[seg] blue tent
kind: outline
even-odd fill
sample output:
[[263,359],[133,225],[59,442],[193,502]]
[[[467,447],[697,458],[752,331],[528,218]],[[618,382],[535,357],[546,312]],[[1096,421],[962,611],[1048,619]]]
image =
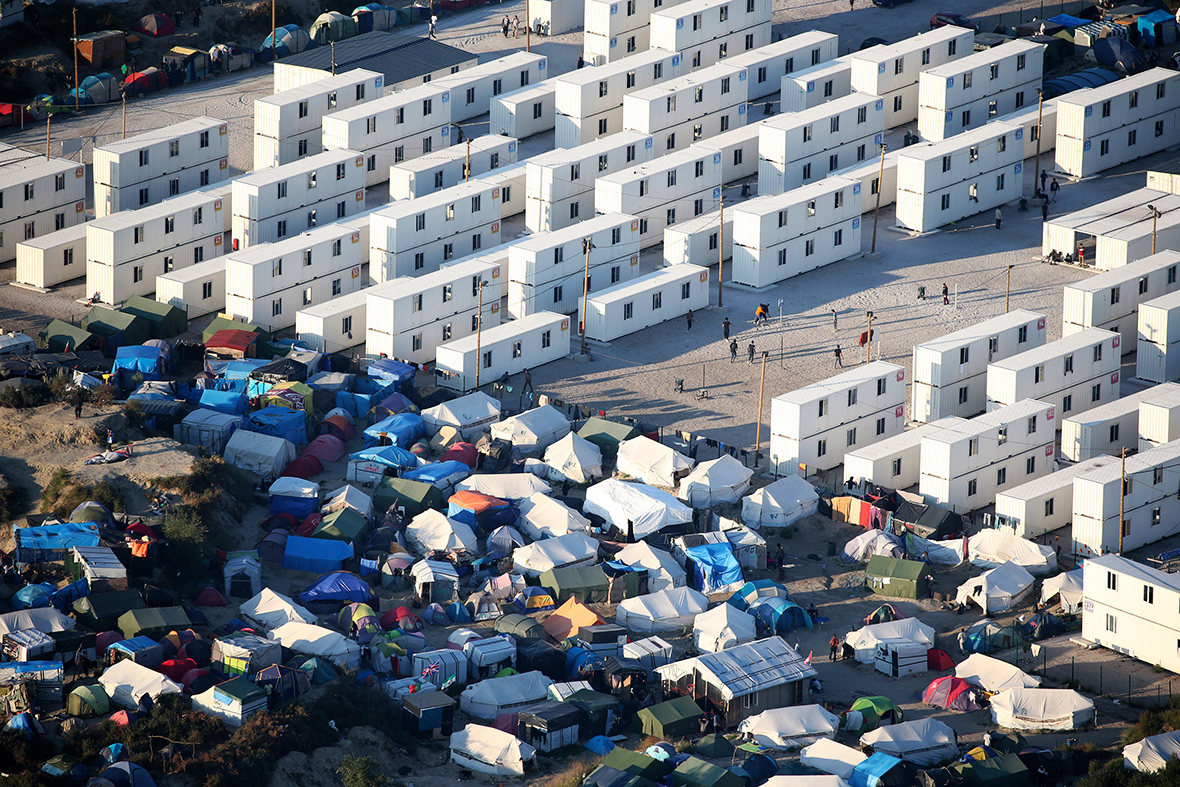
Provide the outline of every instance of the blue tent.
[[368,414],[373,407],[389,395],[396,392],[397,382],[392,380],[368,378],[357,378],[354,382],[352,391],[336,391],[335,407],[345,410],[356,419],[366,419]]
[[740,772],[749,778],[751,784],[758,785],[765,783],[778,772],[778,765],[774,758],[764,753],[753,753],[741,765],[729,768],[730,772]]
[[306,416],[304,412],[278,406],[269,406],[250,415],[245,420],[243,426],[245,430],[285,439],[298,446],[307,444],[306,429]]
[[225,414],[245,416],[249,411],[249,402],[243,393],[237,391],[205,390],[200,394],[199,406],[204,409],[211,410]]
[[427,436],[425,424],[421,416],[411,413],[402,413],[382,420],[365,429],[363,433],[363,448],[392,444],[402,448],[408,448],[415,442]]
[[98,776],[93,778],[87,783],[87,787],[157,787],[148,770],[136,764],[124,761],[116,763],[105,770]]
[[360,460],[380,464],[395,470],[410,470],[418,468],[421,462],[417,457],[408,451],[393,445],[369,448],[349,455],[351,460]]
[[813,624],[807,612],[789,598],[767,597],[756,601],[748,610],[755,618],[756,625],[761,636],[787,633],[795,629],[804,627],[811,629]]
[[763,598],[778,598],[791,599],[785,587],[770,579],[760,579],[747,582],[727,600],[727,603],[743,611],[748,610],[752,604]]
[[872,755],[855,767],[848,781],[851,787],[884,787],[891,782],[886,779],[887,775],[896,768],[902,768],[902,761],[895,757],[879,752]]
[[89,581],[84,577],[58,589],[53,592],[51,601],[52,605],[64,614],[68,614],[73,611],[72,606],[74,602],[90,595]]
[[[308,606],[313,612],[317,611],[313,606],[334,611],[341,606],[355,602],[369,604],[374,604],[378,602],[367,582],[355,573],[344,571],[336,571],[319,576],[299,597],[300,603]],[[321,543],[327,543],[327,540],[317,539]],[[291,548],[288,540],[288,550]]]
[[1177,36],[1177,23],[1174,15],[1164,10],[1159,10],[1137,18],[1137,25],[1140,35],[1140,41],[1146,47],[1150,48],[1175,43]]
[[352,559],[354,555],[352,546],[346,542],[328,539],[308,538],[292,535],[288,536],[282,563],[284,568],[323,573],[340,570],[346,560]]
[[465,604],[455,601],[446,607],[446,612],[449,619],[452,623],[468,623],[473,621],[472,616]]
[[1098,87],[1120,79],[1118,74],[1106,68],[1089,68],[1067,76],[1044,80],[1044,97],[1048,99],[1057,97],[1079,89]]
[[111,372],[117,373],[121,370],[125,369],[132,373],[139,372],[145,380],[154,380],[159,379],[164,370],[163,351],[158,347],[139,345],[118,347]]
[[48,583],[26,585],[15,593],[12,599],[12,607],[17,610],[49,607],[55,590],[54,586]]
[[371,364],[368,370],[368,377],[394,381],[396,385],[395,390],[399,392],[409,391],[413,386],[416,372],[415,366],[387,358],[382,358]]
[[25,528],[14,528],[13,535],[16,546],[16,560],[21,563],[49,562],[64,559],[64,553],[74,546],[98,546],[100,542],[98,524],[87,522]]
[[269,364],[270,361],[263,359],[239,359],[226,361],[206,361],[206,366],[209,371],[214,372],[213,364],[223,365],[222,371],[218,372],[226,379],[233,380],[246,380],[253,371]]
[[567,676],[571,679],[587,679],[594,672],[604,669],[604,662],[599,655],[585,648],[579,647],[571,647],[566,652],[565,668]]
[[710,543],[687,548],[685,551],[687,559],[685,568],[690,578],[690,583],[692,587],[706,594],[714,593],[728,585],[741,582],[743,578],[742,570],[729,544]]
[[[274,50],[278,56],[284,58],[316,46],[307,31],[293,24],[279,26],[273,34],[266,37],[262,43],[260,50]],[[277,47],[272,43],[277,40]]]
[[443,462],[435,462],[402,474],[403,479],[430,484],[441,489],[448,489],[460,480],[470,475],[471,467],[454,459]]
[[1088,20],[1066,14],[1060,14],[1047,20],[1051,23],[1057,24],[1069,29],[1080,27],[1090,23]]
[[1128,74],[1134,74],[1146,69],[1148,65],[1146,57],[1125,39],[1114,36],[1100,39],[1094,43],[1091,49],[1097,62],[1101,65],[1121,68]]

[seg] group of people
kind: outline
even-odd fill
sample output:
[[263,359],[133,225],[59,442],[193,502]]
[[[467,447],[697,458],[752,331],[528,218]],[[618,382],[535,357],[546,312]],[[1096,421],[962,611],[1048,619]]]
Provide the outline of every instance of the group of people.
[[519,37],[520,23],[519,17],[515,15],[510,19],[506,13],[501,21],[502,31],[505,38],[509,37],[509,30],[511,29],[513,34],[512,36],[514,39]]

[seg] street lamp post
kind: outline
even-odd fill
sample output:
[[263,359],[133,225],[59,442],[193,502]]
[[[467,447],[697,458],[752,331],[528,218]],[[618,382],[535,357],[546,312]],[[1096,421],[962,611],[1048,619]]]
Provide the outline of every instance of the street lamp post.
[[874,254],[877,234],[881,196],[883,189],[883,174],[885,155],[888,146],[883,142],[878,144],[880,151],[880,163],[879,176],[877,182],[876,207],[875,206],[873,231],[870,254]]
[[1034,162],[1034,194],[1038,191],[1037,187],[1040,172],[1039,167],[1039,159],[1041,154],[1043,106],[1044,98],[1042,88],[1035,88],[1038,95],[1037,147]]
[[586,353],[586,340],[589,278],[589,271],[590,251],[595,247],[590,238],[583,238],[583,245],[585,261],[582,308],[581,319],[581,328],[580,355],[585,357]]
[[1159,217],[1162,216],[1162,212],[1152,205],[1147,206],[1152,215],[1152,248],[1151,252],[1153,256],[1156,252],[1157,222]]
[[477,348],[475,384],[476,391],[480,385],[480,371],[482,363],[482,297],[483,289],[487,286],[488,282],[481,279],[478,284],[478,294],[477,317],[476,323],[477,327]]
[[718,308],[723,308],[723,271],[724,249],[724,199],[723,192],[724,184],[719,190],[719,210],[718,255],[719,264],[718,273]]

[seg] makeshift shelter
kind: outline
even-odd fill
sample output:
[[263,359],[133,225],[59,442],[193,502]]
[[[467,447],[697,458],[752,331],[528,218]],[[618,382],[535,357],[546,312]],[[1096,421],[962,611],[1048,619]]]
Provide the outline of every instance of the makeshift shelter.
[[1057,566],[1056,553],[1052,547],[1037,544],[1008,532],[996,529],[984,529],[969,539],[969,560],[974,565],[985,568],[995,568],[1005,563],[1010,562],[1024,569],[1034,576],[1041,576],[1056,572]]
[[617,453],[621,444],[625,441],[640,436],[641,432],[635,425],[610,421],[604,418],[595,416],[588,419],[584,425],[578,430],[577,435],[598,446],[603,456],[614,457]]
[[211,663],[219,674],[226,677],[241,675],[252,675],[266,667],[282,663],[281,646],[277,641],[244,631],[237,631],[214,640],[211,655]]
[[625,600],[617,606],[616,623],[631,631],[642,634],[669,631],[677,631],[683,627],[691,625],[695,617],[708,609],[708,598],[697,591],[684,586]]
[[373,515],[373,502],[370,496],[356,487],[350,485],[346,485],[330,492],[326,497],[320,513],[326,514],[345,509],[350,509],[358,513],[367,520]]
[[755,641],[757,636],[754,616],[729,604],[722,604],[695,617],[693,628],[693,642],[697,651],[701,653],[720,651],[747,642]]
[[419,409],[403,393],[393,392],[383,398],[369,410],[367,418],[370,424],[401,413],[418,413]]
[[[628,775],[659,784],[663,784],[665,778],[672,773],[673,768],[670,764],[620,746],[613,749],[601,760],[601,766],[615,769]],[[637,784],[631,783],[627,787],[642,787],[642,783]]]
[[88,718],[107,714],[110,710],[110,703],[109,698],[101,684],[79,686],[72,691],[67,699],[66,710],[69,715]]
[[570,433],[570,422],[563,413],[550,405],[543,405],[492,425],[490,430],[492,440],[502,440],[511,444],[526,456],[536,456]]
[[335,571],[316,578],[299,596],[299,601],[314,612],[335,612],[342,606],[355,602],[369,604],[376,604],[376,598],[367,582],[359,576],[349,571]]
[[313,456],[320,460],[323,465],[342,459],[347,453],[343,441],[338,437],[331,435],[320,435],[312,440],[301,452],[301,456]]
[[600,566],[566,566],[548,570],[539,575],[539,583],[553,591],[556,602],[562,604],[575,597],[579,598],[585,603],[606,603],[608,599],[608,579]]
[[453,729],[454,699],[440,691],[413,692],[402,700],[402,711],[403,727],[411,732],[414,737],[421,739],[433,739],[451,735]]
[[694,508],[710,508],[716,505],[728,503],[737,503],[748,490],[753,471],[731,456],[726,454],[717,459],[701,463],[681,479],[676,496]]
[[183,630],[191,625],[189,618],[182,607],[174,606],[130,610],[119,617],[117,625],[120,631],[129,639],[138,636],[145,636],[157,639],[174,630]]
[[475,534],[468,525],[450,518],[438,511],[428,510],[414,517],[406,528],[405,533],[407,544],[413,551],[423,555],[435,550],[454,553],[478,554],[479,548]]
[[563,536],[569,533],[587,530],[591,527],[589,520],[562,502],[542,492],[537,492],[522,501],[519,510],[519,525],[522,531],[534,540]]
[[925,598],[928,590],[926,578],[928,571],[925,563],[878,555],[874,555],[869,560],[865,570],[865,587],[877,594],[885,596],[913,599]]
[[514,571],[528,577],[538,577],[545,572],[553,569],[592,565],[596,563],[599,545],[597,540],[581,532],[573,532],[566,535],[537,542],[514,550],[512,558]]
[[369,530],[369,523],[363,514],[351,508],[342,508],[324,515],[312,534],[312,538],[337,540],[349,544],[362,544]]
[[286,540],[282,561],[284,568],[314,572],[322,574],[342,569],[345,561],[350,560],[354,557],[354,548],[351,543],[329,539],[289,535]]
[[1013,688],[1035,688],[1041,686],[1041,678],[1027,674],[1012,664],[980,653],[974,653],[955,667],[955,676],[992,693],[1004,691]]
[[636,641],[630,641],[624,644],[621,651],[624,658],[638,662],[647,670],[649,679],[654,676],[656,668],[671,663],[673,659],[673,647],[660,637],[654,636]]
[[188,319],[185,311],[179,307],[168,303],[163,303],[143,296],[135,295],[128,298],[121,308],[122,312],[134,315],[145,320],[150,327],[150,339],[170,339],[183,333],[187,330]]
[[466,641],[461,649],[469,662],[473,678],[486,679],[499,674],[503,669],[515,668],[517,661],[517,643],[512,637],[505,635],[497,635],[492,637],[484,638],[477,637]]
[[577,434],[570,433],[547,448],[544,454],[544,462],[548,469],[548,476],[552,481],[559,482],[567,480],[576,484],[587,484],[602,476],[602,455],[600,447]]
[[1093,701],[1070,689],[1022,688],[1012,688],[1001,692],[991,698],[992,719],[998,726],[1013,730],[1074,730],[1092,722],[1095,716],[1095,709]]
[[280,643],[285,648],[296,653],[327,660],[343,669],[356,670],[360,667],[361,645],[332,630],[315,625],[298,622],[289,622],[273,630],[269,636]]
[[507,733],[491,727],[477,724],[467,724],[462,731],[451,734],[450,741],[451,761],[477,772],[498,776],[521,776],[536,769],[536,749]]
[[1164,768],[1172,758],[1180,758],[1180,730],[1147,737],[1123,748],[1124,768],[1136,770],[1143,773],[1154,773]]
[[675,487],[680,479],[686,475],[693,467],[693,460],[670,448],[642,434],[621,443],[617,451],[616,465],[618,472],[632,477],[641,482],[664,487]]
[[[202,408],[194,411],[184,418],[180,426],[179,442],[200,446],[210,453],[219,455],[223,453],[232,434],[241,427],[242,419],[239,415],[221,412],[202,406]],[[201,399],[207,393],[215,393],[219,394],[224,392],[204,391]],[[244,398],[237,394],[232,395],[244,402]]]
[[1083,594],[1082,579],[1083,570],[1079,568],[1072,571],[1062,573],[1042,581],[1041,604],[1047,604],[1057,597],[1061,606],[1066,613],[1076,613],[1080,611]]
[[438,432],[444,426],[451,426],[458,430],[463,438],[467,439],[479,434],[500,420],[501,407],[499,401],[478,390],[469,394],[424,410],[421,414],[427,428],[431,434]]
[[477,592],[469,595],[466,601],[466,605],[473,621],[478,622],[489,620],[494,620],[501,615],[500,609],[493,596],[485,593]]
[[507,474],[472,474],[456,484],[456,489],[460,492],[474,492],[512,502],[519,502],[539,493],[547,494],[551,491],[549,485],[532,474],[526,473],[511,473]]
[[[261,403],[263,407],[282,407],[304,413],[309,416],[313,414],[314,408],[314,390],[301,380],[288,380],[275,383],[261,395]],[[285,359],[280,359],[277,363],[298,363]],[[272,368],[273,364],[261,368],[259,372]]]
[[745,787],[746,783],[738,774],[719,766],[715,765],[697,757],[690,756],[678,765],[672,776],[674,784],[686,787]]
[[355,602],[340,609],[336,617],[337,627],[348,636],[357,640],[363,645],[368,645],[373,638],[381,634],[383,630],[376,612],[370,605]]
[[97,305],[92,307],[80,323],[81,328],[103,339],[103,351],[109,357],[114,356],[117,350],[125,346],[137,346],[151,338],[150,329],[147,321],[132,314]]
[[259,335],[250,330],[231,329],[220,329],[211,334],[206,330],[205,342],[206,352],[219,357],[241,359],[257,357],[257,346],[260,340]]
[[905,551],[904,546],[898,536],[879,530],[869,530],[851,539],[842,550],[842,562],[846,564],[860,563],[867,563],[875,556],[882,556],[890,558],[904,558]]
[[409,574],[412,580],[415,592],[424,602],[449,602],[457,598],[459,583],[458,574],[454,566],[447,561],[421,560],[411,566]]
[[243,429],[249,431],[287,440],[296,445],[303,445],[307,443],[305,414],[285,407],[270,406],[252,413],[244,419]]
[[1094,41],[1086,56],[1099,65],[1113,68],[1124,72],[1129,75],[1139,73],[1148,67],[1147,57],[1137,50],[1133,44],[1125,38],[1111,35]]
[[453,461],[430,463],[415,469],[404,472],[402,478],[406,480],[418,481],[430,484],[448,494],[456,485],[470,474],[470,468],[464,462]]
[[692,522],[692,510],[666,492],[651,486],[609,479],[592,486],[587,490],[582,512],[598,516],[615,527],[630,540],[638,540],[657,532],[670,525]]
[[286,466],[296,458],[294,445],[288,440],[239,428],[231,435],[225,447],[224,458],[226,462],[240,468],[254,473],[264,479],[273,479],[278,477]]
[[111,643],[107,648],[106,659],[111,663],[116,663],[123,660],[131,660],[138,664],[154,669],[160,666],[164,659],[164,649],[160,643],[148,636],[138,636]]
[[253,680],[256,684],[269,691],[281,701],[287,701],[295,698],[311,690],[311,675],[302,670],[278,664],[265,668],[254,675]]
[[268,489],[269,501],[269,513],[273,515],[281,513],[288,513],[297,520],[301,521],[311,514],[319,511],[320,503],[320,489],[317,483],[289,477],[280,477],[273,482]]
[[767,549],[766,540],[756,532],[743,526],[738,526],[724,529],[723,534],[728,541],[735,557],[741,567],[762,570],[767,569]]
[[[577,636],[581,627],[597,625],[603,622],[596,612],[588,607],[577,598],[571,596],[552,614],[546,618],[542,625],[545,630],[554,640],[561,642],[571,637]],[[546,581],[542,576],[542,585]]]
[[666,740],[689,736],[699,732],[699,721],[705,714],[691,697],[682,696],[641,709],[637,715],[643,735]]
[[373,494],[374,512],[382,514],[389,509],[400,510],[404,509],[406,519],[410,519],[428,510],[442,508],[445,503],[444,493],[432,484],[399,478],[386,477],[378,484]]
[[394,391],[408,391],[412,388],[416,373],[416,369],[414,365],[388,358],[379,358],[369,365],[367,372],[369,378],[392,382]]
[[653,548],[646,541],[640,541],[626,546],[614,556],[614,560],[629,566],[647,570],[649,592],[654,593],[673,588],[687,586],[687,574],[668,551]]
[[365,449],[349,456],[346,480],[367,486],[379,485],[386,477],[395,475],[401,472],[418,468],[423,464],[422,460],[406,450],[393,445]]
[[53,319],[44,330],[39,333],[39,346],[55,353],[64,353],[98,349],[101,338],[84,329],[58,319]]
[[236,677],[192,697],[193,709],[205,712],[223,721],[233,727],[240,727],[247,718],[256,713],[267,709],[267,691],[244,677]]
[[922,693],[922,701],[926,704],[950,710],[965,711],[979,710],[979,706],[972,699],[973,690],[970,684],[962,678],[950,676],[943,676],[932,681]]
[[916,618],[904,619],[868,625],[846,635],[845,643],[854,648],[856,661],[867,664],[873,663],[878,645],[884,642],[893,642],[900,641],[918,643],[928,648],[933,647],[935,630]]
[[523,614],[510,612],[496,619],[494,627],[495,632],[508,634],[521,643],[534,640],[538,640],[547,644],[551,639],[540,623],[536,620]]
[[141,697],[146,695],[154,699],[165,693],[182,693],[182,687],[159,672],[129,660],[123,660],[107,668],[97,680],[112,703],[131,709],[137,708]]
[[816,513],[819,497],[814,487],[800,476],[789,475],[757,490],[742,500],[742,520],[745,525],[753,529],[764,527],[780,528],[791,524],[801,518]]
[[746,738],[761,747],[782,750],[800,749],[821,739],[834,739],[840,725],[839,717],[829,712],[819,705],[812,704],[792,707],[771,709],[745,719],[738,725],[738,731]]
[[912,783],[912,779],[900,759],[884,753],[880,752],[872,755],[855,767],[849,779],[849,787],[900,787]]
[[[840,780],[840,785],[832,785],[825,783],[814,785],[814,787],[846,787],[846,781],[851,777],[855,767],[868,758],[858,750],[832,740],[821,739],[801,750],[800,762],[804,765],[834,776]],[[808,785],[800,785],[800,787],[813,787]]]
[[400,413],[377,422],[366,428],[363,432],[363,449],[388,445],[395,445],[400,448],[406,449],[427,435],[427,428],[421,416],[413,413]]
[[548,700],[519,713],[519,735],[525,743],[535,746],[539,751],[552,752],[565,746],[576,745],[579,737],[579,728],[583,715],[580,709],[564,702]]
[[1033,576],[1023,568],[1009,561],[977,577],[969,580],[959,587],[955,599],[958,604],[966,605],[970,602],[979,606],[986,615],[1011,609],[1026,595],[1034,581]]
[[924,768],[940,764],[958,756],[957,736],[953,729],[937,719],[927,718],[878,728],[865,733],[860,739],[860,745],[871,747],[873,751],[891,755]]
[[462,523],[472,528],[480,528],[487,532],[499,526],[515,524],[517,517],[516,512],[507,501],[490,495],[472,491],[458,491],[449,497],[446,516],[454,521]]
[[471,717],[479,719],[492,720],[506,712],[519,710],[546,700],[549,686],[554,682],[537,670],[499,677],[490,678],[466,687],[460,697],[460,708]]
[[512,600],[512,605],[526,614],[533,614],[537,612],[556,610],[557,603],[549,589],[543,586],[530,587],[522,589]]
[[308,33],[294,24],[282,25],[275,31],[264,39],[259,50],[271,50],[275,56],[285,58],[311,47],[314,43]]

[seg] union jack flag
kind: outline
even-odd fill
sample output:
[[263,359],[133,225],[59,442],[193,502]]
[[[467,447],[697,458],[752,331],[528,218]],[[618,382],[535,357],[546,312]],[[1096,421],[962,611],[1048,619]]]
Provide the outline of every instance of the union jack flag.
[[439,661],[435,661],[423,668],[421,675],[424,678],[430,678],[439,675],[441,666]]

